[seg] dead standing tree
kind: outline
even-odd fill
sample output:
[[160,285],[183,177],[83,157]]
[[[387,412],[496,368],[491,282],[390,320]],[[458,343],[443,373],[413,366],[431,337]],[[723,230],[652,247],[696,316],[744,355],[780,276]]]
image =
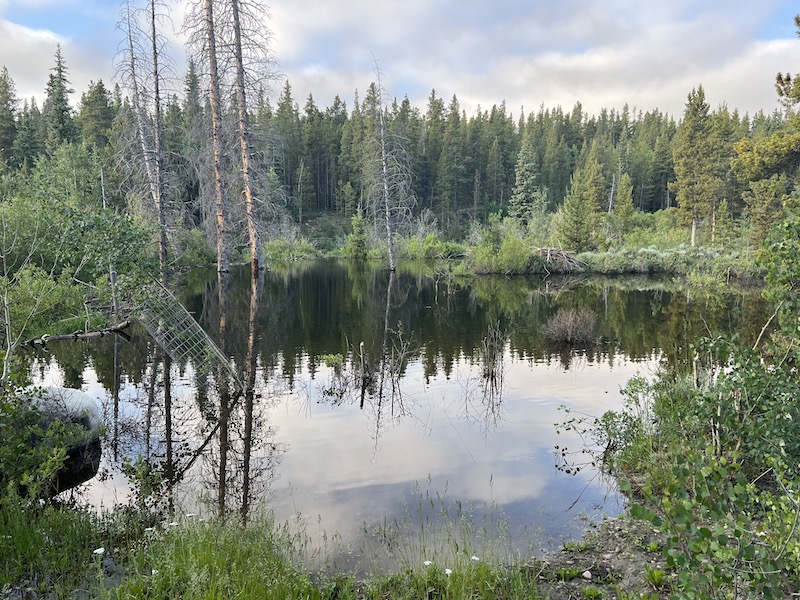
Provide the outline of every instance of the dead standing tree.
[[247,99],[252,90],[261,88],[264,80],[273,76],[274,61],[269,51],[271,34],[264,21],[270,16],[266,8],[259,0],[197,0],[189,7],[185,27],[188,32],[191,51],[200,64],[208,66],[209,90],[212,109],[212,132],[216,190],[218,255],[220,270],[226,270],[230,259],[226,256],[232,208],[226,195],[222,153],[225,123],[222,107],[228,96],[235,97],[238,144],[240,152],[240,163],[237,169],[240,173],[249,250],[254,271],[263,268],[263,251],[260,232],[259,206],[270,203],[258,198],[258,184],[254,175],[255,163]]
[[[164,189],[163,140],[163,122],[161,114],[161,101],[162,57],[166,55],[164,38],[158,32],[157,24],[160,16],[156,8],[164,6],[154,0],[148,0],[146,12],[132,8],[130,0],[124,5],[119,26],[125,33],[126,43],[124,50],[119,53],[117,62],[118,72],[122,73],[126,84],[130,91],[132,107],[135,119],[139,147],[149,190],[158,217],[159,243],[159,261],[162,285],[167,285],[168,248],[166,199]],[[152,118],[148,114],[148,109],[152,109]]]
[[399,134],[390,130],[383,99],[386,94],[382,84],[382,75],[377,66],[375,70],[377,81],[374,88],[373,109],[376,113],[372,130],[367,132],[367,152],[365,158],[364,178],[367,183],[367,204],[373,212],[376,221],[381,220],[385,232],[390,272],[396,272],[396,253],[394,239],[401,228],[409,221],[415,202],[412,186],[410,159]]

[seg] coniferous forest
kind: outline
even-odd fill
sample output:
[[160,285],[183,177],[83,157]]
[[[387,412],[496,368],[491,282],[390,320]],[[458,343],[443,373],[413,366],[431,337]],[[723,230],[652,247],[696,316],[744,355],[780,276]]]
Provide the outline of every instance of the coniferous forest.
[[[107,206],[153,229],[153,248],[163,267],[180,262],[211,262],[215,256],[222,270],[231,260],[262,259],[263,246],[312,252],[353,253],[346,243],[351,227],[366,228],[372,250],[385,255],[385,242],[434,236],[441,241],[474,242],[484,227],[504,221],[531,246],[580,251],[629,246],[709,245],[723,247],[736,239],[737,249],[757,247],[772,224],[781,219],[781,197],[791,191],[790,180],[763,160],[789,128],[791,96],[787,90],[785,110],[748,115],[726,106],[709,107],[701,82],[687,94],[682,116],[624,106],[587,115],[581,105],[544,107],[516,115],[502,102],[467,115],[456,97],[442,98],[432,89],[425,106],[413,106],[408,98],[388,98],[379,71],[363,90],[337,96],[329,107],[318,106],[313,97],[294,98],[289,80],[279,90],[260,16],[244,15],[237,26],[217,16],[218,55],[212,60],[202,41],[208,39],[200,4],[187,19],[190,32],[188,68],[182,77],[164,77],[167,51],[153,2],[138,8],[128,5],[120,24],[128,47],[116,57],[119,78],[112,86],[99,80],[81,92],[75,107],[70,102],[69,66],[57,47],[45,87],[46,98],[40,107],[35,98],[18,98],[7,69],[0,74],[0,157],[3,163],[2,194],[5,199],[34,194],[79,210]],[[240,30],[240,64],[258,65],[253,72],[236,69],[236,53],[228,48]]]

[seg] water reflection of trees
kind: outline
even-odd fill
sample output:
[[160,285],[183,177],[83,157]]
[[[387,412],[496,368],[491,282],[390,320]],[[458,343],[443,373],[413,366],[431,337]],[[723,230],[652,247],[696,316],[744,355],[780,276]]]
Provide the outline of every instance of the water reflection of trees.
[[[613,362],[622,356],[634,362],[662,357],[673,366],[690,363],[692,341],[709,331],[738,331],[744,340],[756,338],[767,315],[757,291],[727,287],[714,294],[690,292],[672,282],[643,279],[483,278],[469,282],[448,281],[446,289],[422,267],[400,268],[395,276],[379,269],[332,262],[295,263],[269,271],[254,280],[248,270],[234,271],[219,280],[216,273],[193,272],[178,296],[229,356],[246,386],[239,395],[221,373],[201,375],[185,362],[169,363],[143,331],[135,332],[131,341],[115,346],[113,338],[62,344],[49,353],[30,356],[40,374],[57,362],[65,386],[82,387],[88,364],[110,395],[109,411],[114,452],[119,457],[141,455],[154,480],[173,483],[193,478],[220,514],[236,514],[244,521],[258,499],[269,495],[269,481],[283,451],[268,417],[279,384],[296,390],[298,378],[316,377],[322,402],[359,404],[374,421],[376,440],[394,419],[416,418],[417,399],[403,393],[408,376],[423,384],[439,376],[462,379],[461,417],[492,427],[501,419],[505,367],[508,360],[544,362],[571,369],[578,363]],[[561,309],[587,310],[597,315],[595,340],[590,344],[554,347],[543,336],[542,326]],[[322,371],[326,357],[341,356],[341,362]],[[459,365],[471,366],[468,377],[459,375]],[[115,401],[113,389],[129,391]]]

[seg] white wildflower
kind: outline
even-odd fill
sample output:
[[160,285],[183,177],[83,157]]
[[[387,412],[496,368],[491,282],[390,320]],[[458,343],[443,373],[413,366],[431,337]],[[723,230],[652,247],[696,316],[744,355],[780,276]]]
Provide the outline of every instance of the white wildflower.
[[430,560],[425,560],[423,564],[426,566],[430,566],[434,563]]
[[445,571],[444,570],[446,576],[450,576],[452,574],[452,570],[448,568],[446,568]]
[[481,559],[478,556],[474,555],[472,555],[470,559],[472,561],[478,561]]
[[92,553],[95,555],[102,555],[105,553],[105,549],[104,547],[100,547],[92,551]]

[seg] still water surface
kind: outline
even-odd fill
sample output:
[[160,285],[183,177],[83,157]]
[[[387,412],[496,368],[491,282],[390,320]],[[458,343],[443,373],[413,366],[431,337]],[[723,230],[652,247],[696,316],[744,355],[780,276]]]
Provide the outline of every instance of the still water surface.
[[[555,447],[578,451],[588,441],[555,426],[576,415],[599,416],[622,405],[621,387],[635,374],[651,377],[659,368],[683,365],[691,355],[690,342],[709,331],[739,331],[746,339],[757,336],[764,308],[756,290],[740,291],[727,287],[714,297],[664,282],[641,279],[480,279],[468,286],[437,281],[425,265],[407,265],[391,278],[385,271],[331,261],[275,266],[254,282],[247,271],[233,272],[220,282],[215,272],[193,271],[180,286],[178,296],[229,358],[250,394],[230,395],[223,377],[165,357],[143,329],[134,328],[132,341],[108,339],[62,344],[34,357],[34,372],[40,382],[83,388],[103,405],[107,429],[101,475],[82,489],[82,501],[104,508],[145,498],[126,463],[159,480],[149,502],[180,514],[228,515],[241,520],[268,509],[280,520],[302,525],[317,546],[322,538],[356,550],[391,545],[393,538],[417,537],[444,512],[475,527],[465,535],[475,541],[500,539],[507,549],[533,553],[578,536],[588,522],[624,509],[615,484],[590,464],[590,457],[572,453],[564,466]],[[562,309],[576,309],[595,316],[594,341],[570,346],[548,339],[545,325]],[[564,472],[574,464],[583,467],[577,474]]]

